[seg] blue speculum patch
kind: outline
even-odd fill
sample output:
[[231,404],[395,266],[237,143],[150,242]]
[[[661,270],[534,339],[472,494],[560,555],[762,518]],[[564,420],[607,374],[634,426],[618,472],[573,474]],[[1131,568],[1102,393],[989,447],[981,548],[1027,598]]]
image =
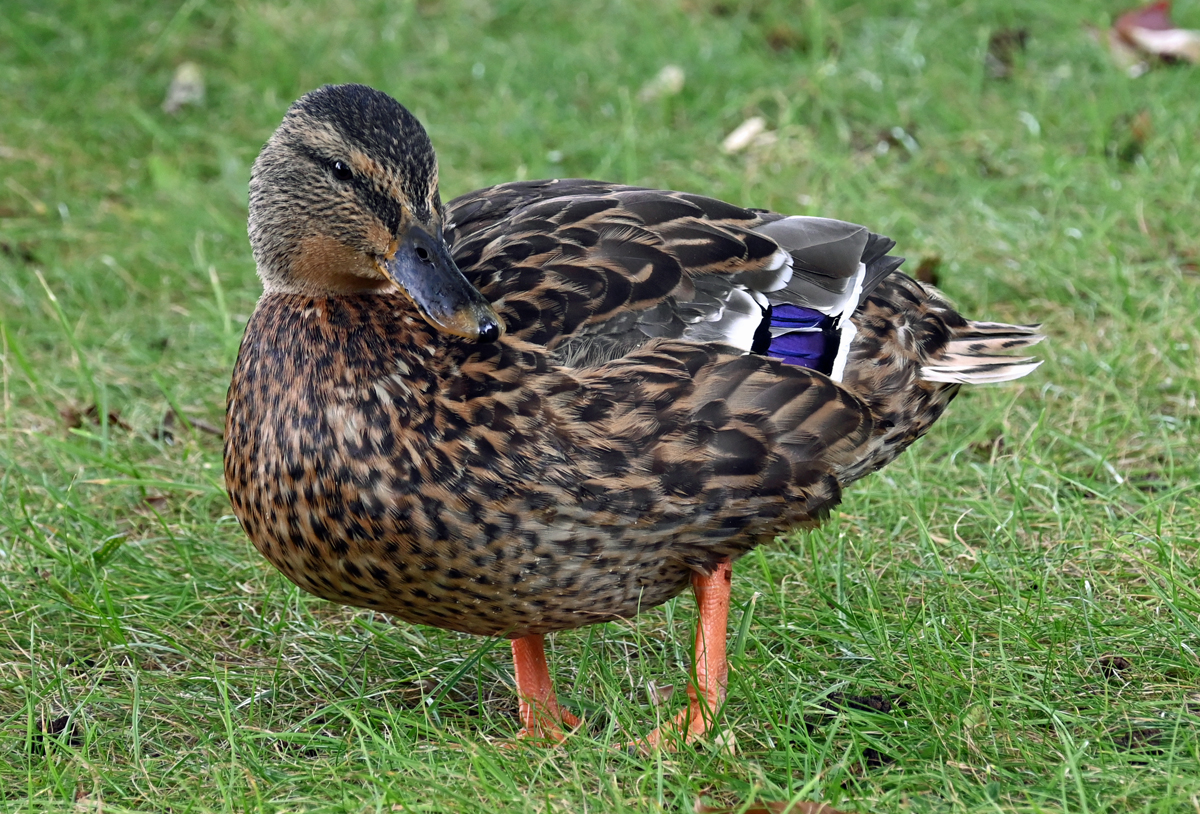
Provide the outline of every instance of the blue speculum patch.
[[837,353],[839,342],[835,318],[816,310],[790,304],[779,304],[772,307],[769,314],[769,323],[773,333],[777,334],[770,339],[769,344],[762,352],[767,356],[781,358],[785,363],[829,373]]

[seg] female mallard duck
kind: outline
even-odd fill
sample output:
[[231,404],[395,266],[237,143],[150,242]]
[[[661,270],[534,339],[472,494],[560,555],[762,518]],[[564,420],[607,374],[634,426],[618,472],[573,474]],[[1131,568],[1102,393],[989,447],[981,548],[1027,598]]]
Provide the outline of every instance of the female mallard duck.
[[932,290],[897,272],[892,241],[851,223],[748,209],[701,196],[581,180],[512,182],[441,203],[434,151],[420,123],[395,100],[366,86],[342,85],[314,90],[293,105],[253,166],[248,231],[265,291],[247,326],[228,397],[224,472],[236,514],[254,545],[294,583],[323,598],[387,612],[407,621],[511,640],[524,735],[558,740],[578,719],[557,705],[542,647],[545,633],[632,616],[693,587],[700,608],[689,706],[643,742],[653,747],[671,732],[687,740],[704,734],[725,695],[725,641],[732,561],[795,526],[818,524],[839,501],[843,486],[885,465],[930,428],[962,383],[1006,381],[1030,373],[1037,361],[1003,355],[1041,340],[1033,327],[967,321]]

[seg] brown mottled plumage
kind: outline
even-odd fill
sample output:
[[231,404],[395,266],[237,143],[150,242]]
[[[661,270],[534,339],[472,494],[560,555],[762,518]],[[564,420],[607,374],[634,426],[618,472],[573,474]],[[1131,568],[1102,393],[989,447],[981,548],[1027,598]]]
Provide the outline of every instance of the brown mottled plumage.
[[[325,87],[297,101],[258,159],[251,184],[250,234],[266,291],[247,327],[229,394],[225,468],[234,510],[257,548],[295,583],[320,597],[388,612],[410,622],[513,639],[527,732],[558,738],[557,721],[575,721],[554,702],[541,652],[541,634],[634,615],[695,585],[705,608],[727,605],[728,562],[794,526],[819,522],[840,499],[842,486],[884,465],[929,428],[963,382],[1013,379],[1037,365],[1003,355],[1040,339],[1029,327],[967,322],[930,289],[895,271],[891,242],[849,223],[792,218],[690,195],[587,181],[544,181],[497,186],[440,205],[433,151],[419,123],[392,99],[362,86]],[[724,692],[723,616],[714,616],[697,645],[698,692],[674,728],[689,738],[702,733]],[[821,322],[804,336],[818,343],[812,369],[770,358],[781,330],[771,318],[791,305]]]

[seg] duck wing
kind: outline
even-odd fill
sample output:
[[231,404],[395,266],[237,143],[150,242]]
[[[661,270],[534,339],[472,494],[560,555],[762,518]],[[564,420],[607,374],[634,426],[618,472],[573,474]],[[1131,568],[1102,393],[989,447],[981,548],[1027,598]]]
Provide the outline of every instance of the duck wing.
[[459,266],[503,316],[510,336],[545,347],[566,367],[591,367],[618,359],[654,340],[672,339],[729,346],[737,351],[778,356],[790,363],[832,374],[845,357],[852,331],[848,318],[872,289],[903,261],[885,254],[895,243],[858,225],[830,219],[794,217],[740,207],[702,196],[580,180],[511,183],[471,193],[448,204],[446,235]]

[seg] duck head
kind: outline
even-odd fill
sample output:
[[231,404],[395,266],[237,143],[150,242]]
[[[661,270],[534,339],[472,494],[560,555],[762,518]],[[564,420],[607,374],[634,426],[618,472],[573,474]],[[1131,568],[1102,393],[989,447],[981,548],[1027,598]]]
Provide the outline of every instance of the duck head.
[[400,288],[428,324],[443,332],[475,341],[494,342],[503,334],[503,323],[482,294],[468,282],[454,262],[442,233],[443,214],[435,154],[424,128],[410,112],[387,95],[364,85],[323,86],[294,103],[255,161],[250,182],[249,234],[260,277],[267,292],[331,296]]

